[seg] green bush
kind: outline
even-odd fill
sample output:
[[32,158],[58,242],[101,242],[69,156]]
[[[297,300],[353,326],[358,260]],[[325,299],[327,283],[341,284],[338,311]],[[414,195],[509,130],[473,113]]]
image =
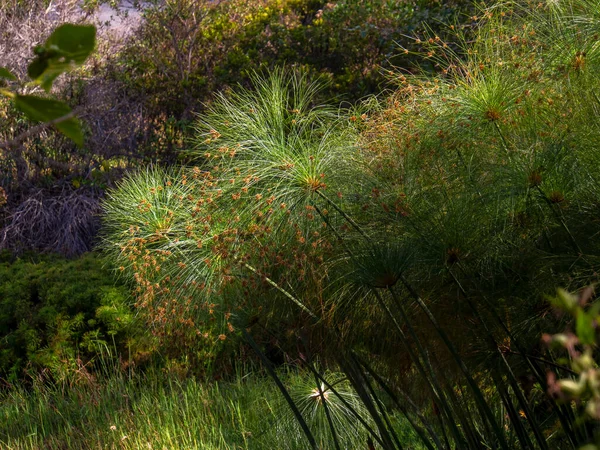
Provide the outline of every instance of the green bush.
[[441,24],[460,19],[472,8],[472,2],[461,0],[442,2],[423,0],[404,2],[384,0],[343,0],[331,2],[320,0],[265,0],[258,2],[233,1],[223,2],[178,0],[166,2],[165,7],[150,8],[145,14],[145,22],[137,35],[115,61],[115,76],[124,80],[131,89],[146,98],[148,107],[167,116],[190,118],[190,113],[203,108],[203,103],[210,101],[212,92],[241,84],[248,85],[253,72],[272,69],[283,64],[302,66],[310,73],[329,82],[329,87],[321,93],[323,99],[338,98],[353,102],[368,94],[379,92],[385,83],[384,69],[394,66],[409,67],[415,60],[401,52],[400,47],[412,47],[414,39],[407,37],[425,32],[425,21],[439,34],[443,33]]
[[67,260],[56,257],[44,256],[21,257],[12,261],[8,254],[4,254],[0,262],[0,376],[12,380],[44,371],[54,378],[63,378],[75,372],[91,371],[95,357],[101,356],[106,364],[108,356],[128,358],[135,345],[140,327],[131,309],[129,292],[125,286],[117,284],[95,254],[87,254],[78,260]]

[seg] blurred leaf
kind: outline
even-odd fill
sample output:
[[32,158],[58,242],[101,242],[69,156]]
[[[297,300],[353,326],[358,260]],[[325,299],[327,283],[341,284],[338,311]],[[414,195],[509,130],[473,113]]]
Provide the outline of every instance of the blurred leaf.
[[563,311],[573,313],[577,307],[578,303],[578,298],[563,289],[557,289],[557,293],[556,297],[547,297],[553,306]]
[[582,344],[586,345],[590,345],[594,344],[595,340],[595,330],[593,322],[593,317],[585,312],[584,310],[580,309],[577,311],[576,324],[576,333],[578,337]]
[[94,25],[83,25],[65,24],[58,27],[47,40],[44,45],[36,47],[33,52],[38,56],[28,67],[28,76],[40,83],[43,89],[49,91],[55,79],[60,75],[84,63],[94,49],[95,45],[96,29]]
[[15,80],[17,79],[9,70],[4,67],[0,67],[0,78],[2,78],[10,80]]
[[83,145],[83,133],[78,119],[74,117],[68,117],[63,120],[59,119],[69,115],[72,112],[70,107],[65,103],[60,101],[32,96],[17,95],[15,98],[15,106],[31,120],[42,122],[50,122],[60,120],[53,124],[58,130],[79,145]]

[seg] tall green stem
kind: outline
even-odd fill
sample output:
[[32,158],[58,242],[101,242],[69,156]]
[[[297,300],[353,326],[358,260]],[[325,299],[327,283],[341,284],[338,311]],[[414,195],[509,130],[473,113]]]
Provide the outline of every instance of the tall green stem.
[[494,432],[498,439],[501,448],[508,450],[509,448],[505,438],[504,433],[500,428],[494,417],[492,412],[476,382],[472,377],[468,369],[460,357],[457,350],[430,310],[417,293],[402,275],[401,281],[410,294],[429,319],[438,334],[448,349],[464,376],[475,397],[476,403],[479,410],[485,419],[484,423],[488,424]]

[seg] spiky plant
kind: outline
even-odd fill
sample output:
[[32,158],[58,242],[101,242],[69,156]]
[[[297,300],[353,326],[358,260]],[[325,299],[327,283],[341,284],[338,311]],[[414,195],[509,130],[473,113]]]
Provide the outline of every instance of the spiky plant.
[[[357,395],[344,375],[340,373],[325,372],[321,375],[326,381],[322,381],[309,372],[302,375],[291,378],[286,387],[314,436],[319,448],[335,447],[334,441],[337,441],[338,448],[354,448],[366,445],[368,434],[357,420],[357,414],[369,421],[368,414]],[[281,418],[277,425],[280,434],[302,435],[302,431],[285,402],[281,402],[277,414]]]
[[[434,36],[423,41],[427,55],[442,69],[438,76],[399,76],[399,91],[381,106],[344,121],[336,110],[311,105],[311,94],[317,89],[300,76],[277,70],[269,79],[254,77],[255,88],[219,95],[208,113],[197,122],[198,137],[193,152],[199,165],[177,176],[175,204],[163,211],[157,203],[132,221],[119,209],[121,204],[139,205],[150,190],[143,176],[131,178],[111,200],[112,245],[125,260],[123,272],[142,273],[141,286],[183,299],[191,306],[231,303],[236,311],[259,311],[256,319],[293,349],[301,335],[309,349],[341,368],[355,392],[367,418],[361,425],[381,448],[402,448],[387,408],[404,412],[429,448],[570,448],[588,439],[574,422],[571,409],[547,395],[534,404],[532,390],[546,391],[545,370],[558,363],[539,349],[539,329],[555,326],[540,298],[552,285],[593,282],[600,267],[600,249],[594,237],[598,234],[599,145],[596,44],[590,43],[599,22],[591,1],[569,0],[562,5],[509,2],[484,10],[473,40],[457,51]],[[313,448],[318,445],[312,433],[306,423],[307,404],[329,392],[325,379],[316,380],[319,397],[295,397],[280,387]],[[172,251],[158,264],[166,270],[164,278],[133,270],[152,263],[152,251]],[[332,441],[338,423],[322,409]],[[412,396],[409,380],[419,380],[420,395]],[[561,436],[551,433],[558,423],[565,433]],[[134,235],[118,234],[132,226]],[[136,251],[127,253],[131,238]]]
[[[380,177],[382,195],[379,224],[383,236],[400,236],[418,260],[405,273],[405,297],[421,304],[419,292],[428,292],[423,312],[447,319],[432,321],[435,330],[451,317],[443,304],[462,309],[478,332],[462,335],[472,341],[461,343],[459,335],[452,336],[451,345],[488,355],[478,362],[498,368],[504,374],[490,381],[496,386],[522,446],[547,445],[536,420],[526,413],[530,423],[522,429],[512,403],[531,409],[516,376],[528,370],[544,386],[544,369],[527,357],[526,352],[531,350],[532,317],[540,303],[534,300],[560,277],[565,283],[574,277],[588,283],[591,267],[597,267],[597,245],[589,240],[594,233],[591,196],[596,192],[597,143],[588,140],[597,133],[597,115],[587,112],[594,101],[579,103],[597,84],[584,74],[595,62],[573,47],[594,48],[587,42],[596,12],[585,2],[569,2],[569,6],[532,9],[530,4],[510,3],[485,10],[479,34],[464,52],[436,59],[445,68],[440,76],[432,79],[401,77],[402,88],[366,135],[365,156],[373,159],[372,174]],[[428,56],[444,53],[445,44],[433,37],[426,42]],[[553,409],[568,434],[573,430],[568,411]],[[423,348],[431,348],[437,338],[414,334],[414,342],[424,338]],[[510,342],[508,355],[501,341]],[[426,361],[426,351],[418,357]]]
[[[344,126],[338,110],[312,103],[321,86],[311,82],[303,75],[277,68],[267,79],[254,74],[252,80],[255,88],[251,91],[240,90],[227,94],[219,94],[207,113],[200,118],[196,128],[198,133],[193,154],[218,168],[222,179],[229,177],[232,185],[227,191],[234,195],[239,192],[241,199],[260,198],[262,202],[241,201],[241,216],[252,221],[265,200],[274,207],[296,214],[320,193],[329,187],[339,188],[341,184],[351,184],[353,180],[349,180],[351,165],[348,160],[354,141],[350,129]],[[281,220],[280,214],[273,214],[273,221]]]

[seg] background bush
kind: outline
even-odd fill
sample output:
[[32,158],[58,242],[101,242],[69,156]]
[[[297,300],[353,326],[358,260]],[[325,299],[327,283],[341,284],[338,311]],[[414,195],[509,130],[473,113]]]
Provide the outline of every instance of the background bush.
[[252,73],[285,65],[299,65],[315,77],[329,81],[328,87],[321,92],[322,99],[354,102],[365,95],[379,92],[386,84],[384,70],[394,65],[408,68],[416,62],[404,53],[400,47],[412,48],[413,38],[430,27],[441,35],[446,28],[440,24],[466,19],[473,5],[466,1],[441,2],[425,0],[403,2],[383,0],[355,1],[294,0],[246,2],[234,0],[215,4],[208,1],[167,1],[165,7],[151,8],[145,12],[145,21],[134,40],[124,49],[115,63],[120,77],[136,92],[146,97],[148,107],[175,118],[190,119],[192,111],[202,110],[204,102],[211,102],[211,93],[239,84],[248,85]]
[[42,374],[46,377],[63,380],[92,371],[100,356],[107,363],[121,360],[124,365],[135,361],[149,339],[142,334],[142,328],[131,307],[131,299],[127,287],[116,283],[97,255],[89,254],[77,260],[67,260],[51,256],[23,256],[17,259],[3,252],[0,262],[0,378],[11,380]]

